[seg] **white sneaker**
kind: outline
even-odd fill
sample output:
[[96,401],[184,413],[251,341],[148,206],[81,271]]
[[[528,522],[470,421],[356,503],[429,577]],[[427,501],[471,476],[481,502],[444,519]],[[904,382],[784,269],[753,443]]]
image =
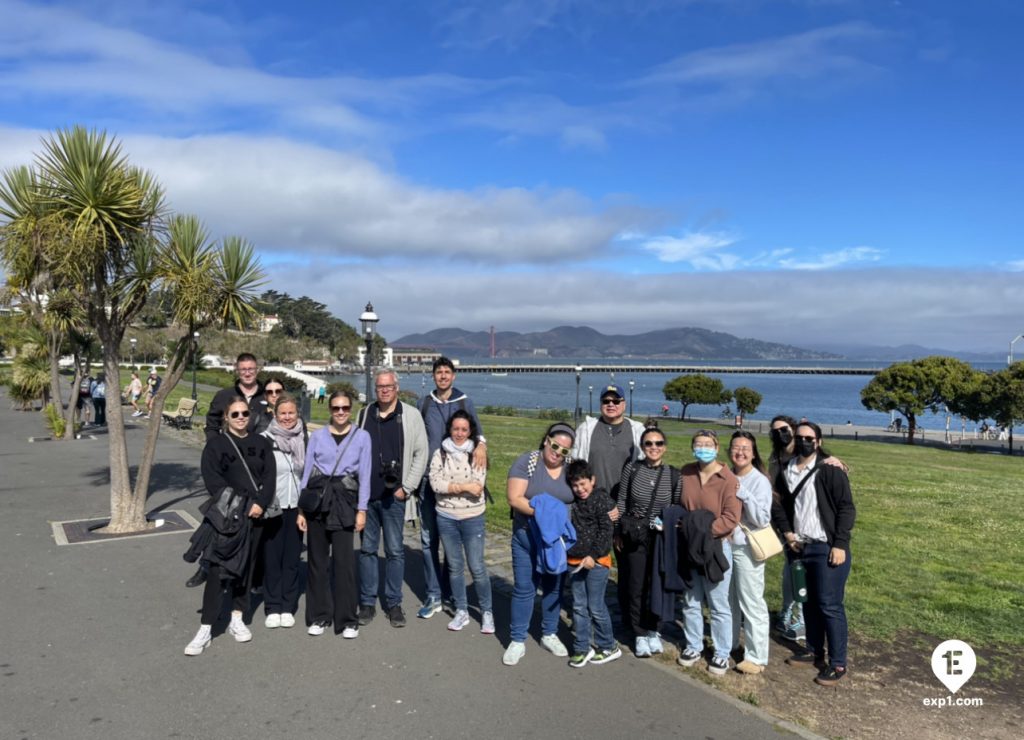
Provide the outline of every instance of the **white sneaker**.
[[359,636],[359,631],[357,627],[353,627],[349,626],[344,628],[342,632],[342,637],[345,639],[355,639]]
[[295,624],[295,620],[294,615],[288,612],[285,612],[280,615],[280,626],[283,628],[292,628]]
[[503,664],[509,666],[516,666],[525,653],[525,642],[511,641],[504,654],[502,660]]
[[211,643],[211,625],[202,625],[191,642],[184,648],[184,654],[188,656],[196,656],[201,654]]
[[137,417],[142,416],[142,413],[144,412],[138,411],[135,412],[130,415],[133,417]]
[[557,657],[568,657],[568,650],[558,637],[554,634],[541,636],[541,645],[550,652]]
[[311,636],[319,636],[324,634],[325,630],[325,625],[319,622],[315,622],[309,626],[307,630],[307,634]]
[[232,617],[227,629],[227,632],[232,635],[237,642],[244,643],[252,640],[252,633],[244,623],[240,617]]
[[451,631],[461,631],[465,626],[469,624],[470,620],[467,610],[457,610],[452,620],[447,624],[447,629]]
[[480,632],[483,634],[495,634],[495,625],[493,613],[489,611],[483,613]]
[[275,613],[273,614],[268,614],[265,619],[265,627],[269,629],[273,629],[278,628],[282,625],[281,615]]

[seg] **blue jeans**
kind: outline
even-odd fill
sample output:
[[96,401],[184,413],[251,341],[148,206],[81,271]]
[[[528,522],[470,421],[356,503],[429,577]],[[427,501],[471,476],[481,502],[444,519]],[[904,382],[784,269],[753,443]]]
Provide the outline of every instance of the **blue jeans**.
[[406,501],[400,501],[390,494],[380,501],[370,501],[367,510],[366,525],[361,535],[361,544],[359,557],[360,605],[374,605],[377,598],[379,585],[378,552],[381,532],[383,528],[384,548],[386,558],[385,577],[384,608],[388,609],[401,604],[404,573],[404,556],[403,533]]
[[512,641],[525,642],[531,618],[537,589],[541,589],[542,635],[555,634],[557,630],[560,610],[561,587],[563,574],[541,574],[536,571],[537,551],[528,527],[521,527],[514,531],[511,540],[511,545],[514,585],[511,607],[510,637]]
[[[728,661],[732,644],[732,615],[729,603],[732,569],[725,571],[724,579],[717,583],[711,583],[702,573],[691,571],[693,587],[685,590],[683,603],[684,631],[688,648],[697,652],[703,652],[703,617],[701,609],[702,603],[706,597],[711,615],[711,633],[715,657]],[[722,540],[723,553],[731,563],[731,547],[728,541]]]
[[451,566],[447,558],[442,566],[440,558],[440,536],[438,530],[435,493],[430,486],[428,480],[424,479],[420,491],[420,514],[421,522],[420,537],[423,557],[424,579],[427,600],[448,600],[452,595],[449,570]]
[[815,655],[822,656],[825,652],[825,642],[827,638],[830,665],[843,667],[847,665],[848,624],[844,604],[846,582],[850,572],[851,558],[848,553],[843,565],[835,567],[828,564],[828,556],[831,548],[827,543],[813,542],[805,545],[801,557],[806,568],[808,599],[804,607],[807,646]]
[[473,577],[474,586],[481,611],[488,612],[493,611],[490,579],[484,561],[485,529],[485,515],[481,514],[470,519],[460,520],[439,516],[436,519],[437,528],[444,546],[446,560],[450,568],[450,584],[452,596],[457,610],[467,610],[468,606],[466,590],[465,568],[467,562]]
[[570,576],[573,600],[573,609],[574,637],[573,654],[586,654],[591,645],[591,628],[593,624],[594,641],[599,649],[610,651],[615,648],[615,643],[612,626],[605,599],[606,588],[609,576],[609,569],[598,564],[591,569],[582,569]]

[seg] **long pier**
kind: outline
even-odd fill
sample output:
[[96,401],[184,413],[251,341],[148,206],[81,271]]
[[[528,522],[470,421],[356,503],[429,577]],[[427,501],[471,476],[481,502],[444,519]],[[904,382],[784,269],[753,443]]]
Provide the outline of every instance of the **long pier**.
[[[624,374],[661,373],[691,374],[695,373],[716,374],[761,374],[846,375],[869,376],[877,375],[884,368],[832,367],[823,366],[813,367],[790,366],[786,367],[773,366],[701,365],[662,364],[654,365],[616,364],[587,364],[581,366],[584,373],[620,373]],[[532,373],[576,373],[576,364],[464,364],[459,364],[457,372],[462,373],[513,374]]]

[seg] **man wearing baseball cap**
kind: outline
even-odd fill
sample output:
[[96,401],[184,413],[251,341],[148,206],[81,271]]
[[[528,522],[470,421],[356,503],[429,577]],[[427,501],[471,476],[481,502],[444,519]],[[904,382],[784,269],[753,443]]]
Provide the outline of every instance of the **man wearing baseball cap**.
[[608,384],[600,389],[600,404],[601,414],[599,418],[585,417],[578,428],[572,454],[573,459],[584,459],[589,462],[596,478],[596,486],[603,488],[609,492],[613,500],[617,500],[621,472],[626,462],[643,458],[640,437],[644,430],[643,424],[625,417],[625,397],[622,387],[614,384]]

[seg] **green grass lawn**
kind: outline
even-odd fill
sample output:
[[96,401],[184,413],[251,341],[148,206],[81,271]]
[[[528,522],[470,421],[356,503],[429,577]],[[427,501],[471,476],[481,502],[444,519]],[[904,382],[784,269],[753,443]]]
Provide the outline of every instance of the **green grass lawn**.
[[[1024,610],[1024,547],[1021,543],[1024,522],[1019,501],[1024,474],[1024,462],[1019,458],[881,443],[826,440],[826,448],[849,464],[857,516],[852,543],[852,572],[847,589],[846,605],[853,634],[886,642],[907,636],[965,640],[977,650],[1005,650],[1024,644],[1024,639],[1015,619]],[[547,423],[533,419],[489,416],[481,418],[489,443],[491,462],[489,485],[497,503],[487,513],[491,526],[508,529],[508,506],[504,501],[506,472],[518,454],[537,447]],[[675,420],[660,421],[670,440],[666,460],[675,466],[690,461],[689,438],[699,425]],[[768,565],[766,593],[770,608],[779,607],[782,558],[774,558]],[[766,435],[758,440],[763,455],[770,448]],[[732,429],[720,427],[724,446]]]

